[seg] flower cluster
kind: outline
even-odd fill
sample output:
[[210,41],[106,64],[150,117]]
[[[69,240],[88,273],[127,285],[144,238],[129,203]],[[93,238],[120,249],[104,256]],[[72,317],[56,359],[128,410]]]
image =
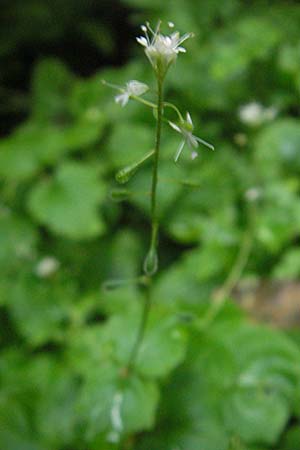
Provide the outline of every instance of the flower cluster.
[[[182,53],[186,52],[185,48],[180,45],[194,34],[188,32],[181,37],[179,32],[174,32],[170,35],[166,36],[160,33],[160,28],[161,22],[159,22],[155,30],[153,30],[148,22],[141,27],[141,28],[145,36],[136,37],[138,43],[145,47],[145,52],[157,75],[163,78],[171,64],[176,60],[178,53]],[[169,25],[172,29],[174,24],[169,21]]]
[[[176,59],[179,53],[185,53],[186,49],[180,45],[194,34],[189,32],[181,36],[179,32],[173,32],[169,35],[164,35],[160,32],[161,22],[159,21],[154,31],[148,22],[140,27],[145,34],[136,38],[138,42],[145,48],[145,53],[151,64],[155,72],[158,82],[162,83],[165,75],[169,67]],[[214,146],[193,134],[194,126],[190,114],[186,112],[186,119],[184,119],[176,106],[167,102],[162,102],[162,108],[166,107],[170,107],[177,113],[179,120],[178,124],[168,120],[170,126],[183,136],[175,155],[175,162],[179,161],[178,160],[186,143],[191,150],[191,158],[194,159],[198,156],[197,149],[200,143],[213,150]],[[136,80],[131,80],[123,87],[114,85],[105,81],[103,83],[118,90],[121,93],[115,96],[115,101],[122,106],[125,106],[131,98],[140,102],[157,110],[158,106],[156,104],[144,99],[138,98],[149,89],[147,85]],[[174,23],[170,22],[168,24],[170,28],[174,27]]]

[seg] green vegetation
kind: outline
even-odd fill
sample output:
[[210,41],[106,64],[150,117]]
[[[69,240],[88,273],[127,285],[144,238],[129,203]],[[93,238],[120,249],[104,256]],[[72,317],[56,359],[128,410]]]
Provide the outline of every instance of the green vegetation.
[[[253,321],[231,300],[232,288],[241,280],[296,280],[300,274],[300,118],[300,5],[296,2],[254,0],[250,5],[240,0],[175,0],[166,3],[156,0],[125,0],[109,9],[105,2],[97,13],[90,1],[38,2],[31,0],[6,5],[0,23],[2,137],[0,141],[0,327],[0,448],[14,450],[297,450],[299,446],[300,392],[300,330],[288,332]],[[154,148],[153,130],[156,122],[151,110],[131,100],[124,109],[113,101],[114,93],[101,82],[105,79],[122,86],[129,80],[140,80],[153,90],[142,98],[153,99],[156,88],[151,69],[133,38],[140,34],[139,25],[147,20],[154,24],[157,19],[174,22],[180,31],[193,31],[196,36],[187,43],[188,50],[169,71],[165,90],[166,99],[191,113],[197,134],[215,145],[215,152],[199,147],[199,157],[192,161],[189,152],[184,150],[177,165],[173,159],[181,137],[164,123],[158,175],[159,273],[153,277],[152,305],[146,332],[131,371],[127,366],[136,338],[142,312],[144,289],[133,281],[141,276],[144,257],[149,247],[150,223],[151,157],[125,185],[116,183],[115,173],[133,164]],[[80,37],[100,60],[84,68],[85,53]],[[72,27],[74,52],[57,51]],[[120,18],[124,17],[128,34],[120,51]],[[30,91],[16,92],[13,85],[30,78]],[[176,122],[176,111],[169,110],[168,115]],[[41,48],[34,56],[28,49]],[[17,70],[14,56],[21,58]],[[30,59],[36,61],[28,72]]]

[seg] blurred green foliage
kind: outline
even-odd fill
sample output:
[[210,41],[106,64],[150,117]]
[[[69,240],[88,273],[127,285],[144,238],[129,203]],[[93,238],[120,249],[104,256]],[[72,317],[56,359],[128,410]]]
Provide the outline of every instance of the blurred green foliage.
[[[131,11],[132,44],[130,62],[118,68],[103,67],[92,76],[80,78],[60,58],[39,58],[31,73],[31,88],[26,99],[27,117],[0,141],[0,261],[1,349],[0,440],[2,449],[19,450],[99,449],[158,450],[296,450],[299,445],[299,425],[300,411],[300,364],[299,331],[289,334],[251,322],[230,302],[208,327],[202,323],[215,291],[224,282],[235,261],[245,233],[253,233],[253,249],[243,277],[291,280],[300,276],[299,232],[300,228],[300,136],[299,119],[300,69],[300,7],[297,2],[255,0],[249,4],[240,0],[175,0],[163,3],[155,0],[123,0],[123,8]],[[111,291],[100,289],[106,279],[138,277],[148,242],[149,194],[150,166],[146,164],[128,184],[128,200],[124,203],[111,200],[115,171],[132,163],[153,147],[153,114],[132,101],[123,110],[113,102],[113,94],[100,82],[103,78],[122,85],[133,78],[153,85],[151,71],[133,42],[140,23],[160,19],[174,22],[179,30],[196,32],[187,52],[171,71],[165,95],[193,115],[199,135],[216,145],[215,153],[203,149],[198,159],[191,162],[187,151],[177,167],[172,160],[178,144],[177,136],[165,127],[159,175],[159,202],[161,226],[161,270],[154,286],[152,313],[134,372],[124,373],[140,319],[143,292],[134,285]],[[115,52],[118,41],[111,26],[104,19],[85,16],[90,3],[66,1],[59,22],[55,21],[57,3],[30,1],[8,6],[5,18],[14,18],[15,27],[1,28],[0,47],[4,55],[25,43],[34,47],[36,40],[51,42],[61,38],[69,20],[105,55]],[[3,74],[9,76],[15,69],[9,58]]]

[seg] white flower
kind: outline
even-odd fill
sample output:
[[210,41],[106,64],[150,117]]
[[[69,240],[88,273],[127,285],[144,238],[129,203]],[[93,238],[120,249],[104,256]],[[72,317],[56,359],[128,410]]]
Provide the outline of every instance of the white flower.
[[200,143],[208,147],[214,151],[214,146],[208,143],[202,139],[193,135],[192,133],[194,128],[192,120],[190,115],[187,111],[186,116],[186,120],[181,121],[178,125],[170,121],[169,122],[170,126],[179,133],[183,135],[183,139],[179,146],[175,156],[175,162],[177,162],[180,156],[182,151],[185,144],[192,150],[191,157],[194,160],[199,154],[194,150],[199,147],[199,143]]
[[59,269],[60,263],[55,257],[50,256],[46,256],[38,262],[37,267],[36,265],[35,271],[36,275],[41,278],[46,278],[51,276],[52,275]]
[[132,81],[127,82],[125,88],[119,87],[118,88],[121,92],[122,93],[116,96],[115,97],[115,102],[119,104],[123,107],[127,104],[131,96],[139,96],[143,94],[149,89],[147,85],[138,81],[134,80],[130,80]]
[[274,119],[278,113],[277,108],[273,106],[269,107],[265,107],[261,104],[257,102],[251,102],[240,107],[238,113],[240,121],[250,126],[257,126],[265,122],[270,121]]
[[[180,36],[179,32],[173,32],[170,36],[166,36],[160,33],[160,23],[159,21],[155,31],[154,32],[147,21],[146,26],[144,24],[141,28],[145,35],[136,38],[138,43],[145,47],[145,52],[150,62],[158,74],[164,75],[169,66],[175,61],[178,53],[185,53],[186,49],[180,45],[194,34],[191,33],[187,33],[182,36]],[[175,25],[169,21],[169,25],[172,29]]]
[[261,189],[260,189],[257,187],[251,187],[253,188],[249,188],[245,193],[245,199],[250,202],[254,202],[260,198],[262,194]]

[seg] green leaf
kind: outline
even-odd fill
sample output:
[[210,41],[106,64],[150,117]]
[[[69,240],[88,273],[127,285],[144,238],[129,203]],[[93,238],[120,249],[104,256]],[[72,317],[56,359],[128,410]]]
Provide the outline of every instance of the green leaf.
[[6,271],[13,268],[23,266],[26,261],[30,261],[36,252],[36,246],[38,238],[37,231],[33,224],[28,220],[23,217],[9,211],[0,212],[0,263],[1,269]]
[[256,229],[256,237],[261,245],[274,253],[280,251],[281,247],[291,239],[297,236],[300,224],[300,204],[297,194],[293,185],[291,186],[287,183],[277,183],[275,184],[270,182],[264,189],[262,195],[262,204],[257,212],[255,225]]
[[298,448],[300,440],[300,429],[298,425],[296,425],[287,430],[281,441],[280,446],[277,450],[295,450]]
[[42,360],[37,362],[41,367],[32,368],[30,373],[36,376],[38,381],[41,383],[41,387],[35,410],[35,422],[38,435],[48,448],[58,448],[62,445],[70,445],[74,440],[75,433],[78,422],[78,418],[76,408],[76,402],[78,395],[78,380],[76,379],[75,372],[71,373],[65,365],[57,364],[45,364]]
[[32,437],[32,431],[30,426],[29,419],[21,405],[13,399],[7,397],[6,399],[4,394],[0,399],[0,437],[1,445],[5,448],[13,450],[44,450],[42,446]]
[[268,446],[276,443],[293,411],[294,398],[299,387],[300,373],[299,365],[300,353],[296,346],[280,332],[263,327],[248,324],[244,321],[224,320],[212,326],[205,334],[192,336],[190,348],[184,364],[179,367],[162,394],[158,428],[143,440],[138,450],[152,448],[162,449],[177,447],[192,450],[198,448],[227,450],[231,436],[239,436],[246,446],[258,443]]
[[62,120],[67,117],[69,113],[67,109],[67,101],[72,89],[74,82],[74,78],[73,76],[62,62],[54,58],[52,59],[46,59],[40,62],[35,68],[32,81],[33,87],[33,114],[38,121],[49,120]]
[[86,432],[88,440],[93,439],[97,434],[102,433],[106,434],[107,441],[118,442],[122,435],[151,428],[154,424],[155,412],[158,400],[158,390],[156,386],[153,382],[144,380],[132,374],[127,376],[122,375],[122,371],[115,365],[105,363],[100,366],[90,370],[85,379],[83,384],[79,406],[79,412],[84,419]]
[[273,177],[277,175],[286,173],[290,176],[295,173],[298,174],[300,169],[300,133],[298,120],[289,118],[276,121],[261,131],[261,133],[257,136],[255,144],[255,151],[254,155],[256,160],[256,164],[259,171],[268,179],[274,179]]
[[103,201],[105,192],[103,184],[99,178],[97,169],[91,166],[86,165],[73,162],[69,162],[60,166],[52,179],[46,180],[35,186],[30,194],[28,202],[29,209],[33,216],[41,223],[47,226],[55,233],[60,234],[75,239],[79,239],[92,238],[104,232],[104,224],[98,212],[98,205]]
[[[151,377],[159,377],[167,375],[173,369],[183,360],[185,353],[185,334],[182,329],[173,317],[165,317],[155,311],[151,313],[143,341],[138,353],[135,365],[136,371],[144,376]],[[112,317],[108,323],[106,328],[107,338],[113,343],[115,355],[119,361],[126,365],[129,359],[129,356],[137,337],[137,331],[141,320],[140,313],[135,312],[135,314],[120,317],[116,316]],[[127,337],[124,341],[124,332]]]
[[75,282],[69,280],[56,278],[50,279],[40,279],[32,273],[26,271],[19,274],[19,275],[10,286],[10,290],[7,294],[8,298],[8,305],[11,316],[18,330],[32,346],[40,345],[52,340],[56,341],[61,339],[64,336],[66,323],[70,315],[72,301],[76,298]]
[[228,450],[247,450],[243,444],[239,437],[234,436],[234,437],[231,438],[229,445]]
[[18,128],[9,136],[1,141],[0,146],[0,175],[6,179],[12,181],[16,180],[23,181],[34,176],[45,166],[53,166],[63,156],[67,153],[84,148],[92,143],[100,136],[104,126],[104,119],[101,113],[91,113],[76,122],[72,121],[66,125],[40,124],[31,120]]
[[125,123],[120,123],[113,131],[107,144],[108,157],[112,162],[113,168],[120,169],[124,166],[131,165],[133,162],[142,158],[144,154],[149,152],[153,146],[153,136],[149,126],[137,124]]
[[274,268],[272,274],[274,278],[284,280],[291,280],[295,279],[295,280],[299,277],[300,273],[300,250],[297,248],[293,248],[286,251],[282,256],[278,264]]
[[[300,352],[283,334],[263,327],[253,326],[242,323],[232,328],[232,324],[218,326],[210,333],[215,341],[214,346],[209,353],[208,342],[204,347],[205,355],[200,353],[198,363],[208,378],[208,382],[212,389],[221,388],[223,400],[221,406],[225,425],[231,432],[237,434],[248,443],[262,442],[268,444],[274,444],[277,440],[285,425],[293,408],[293,399],[299,384],[300,373],[299,364]],[[216,351],[218,347],[228,354],[232,360],[230,371],[217,372],[217,367],[211,356],[218,359]],[[222,380],[218,379],[222,372]]]

